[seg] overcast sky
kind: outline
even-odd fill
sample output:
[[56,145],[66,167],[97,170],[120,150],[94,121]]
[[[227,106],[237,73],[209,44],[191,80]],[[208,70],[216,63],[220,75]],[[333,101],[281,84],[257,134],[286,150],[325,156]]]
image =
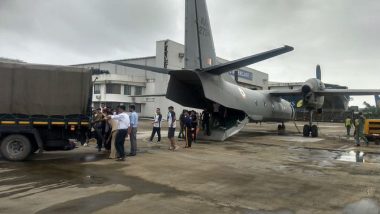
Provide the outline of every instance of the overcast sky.
[[[295,51],[249,66],[267,73],[270,81],[302,81],[315,76],[315,65],[320,64],[322,68],[322,78],[324,82],[346,85],[352,88],[380,88],[380,1],[370,0],[358,1],[353,0],[208,0],[208,7],[217,55],[223,58],[231,60],[286,45],[294,46]],[[14,58],[33,63],[58,64],[66,65],[98,61],[155,55],[155,40],[169,39],[182,43],[184,39],[184,0],[53,0],[0,0],[0,57]],[[355,97],[351,105],[360,105],[365,99],[374,105],[374,97]]]

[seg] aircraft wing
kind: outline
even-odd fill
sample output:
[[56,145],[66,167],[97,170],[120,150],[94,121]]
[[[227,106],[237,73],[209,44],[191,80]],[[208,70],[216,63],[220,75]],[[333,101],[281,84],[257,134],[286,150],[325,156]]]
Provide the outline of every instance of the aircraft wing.
[[294,50],[294,48],[290,46],[286,46],[279,48],[264,52],[246,57],[239,59],[216,65],[202,69],[203,72],[212,73],[210,74],[220,75],[226,72],[232,71],[232,70],[236,69],[265,60]]
[[108,63],[124,66],[139,69],[144,70],[148,70],[153,72],[165,74],[170,74],[168,73],[172,70],[168,69],[162,68],[150,66],[134,64],[128,63],[117,61],[108,61]]
[[356,96],[375,95],[380,95],[380,90],[378,89],[325,89],[322,91],[318,91],[314,92],[316,95],[323,96],[347,95]]
[[295,96],[303,94],[301,90],[294,90],[288,89],[290,90],[270,90],[269,94],[273,96]]

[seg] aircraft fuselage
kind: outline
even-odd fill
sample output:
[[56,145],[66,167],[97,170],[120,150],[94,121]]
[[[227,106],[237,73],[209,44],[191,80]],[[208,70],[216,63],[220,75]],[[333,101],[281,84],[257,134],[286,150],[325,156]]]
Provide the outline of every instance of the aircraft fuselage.
[[171,76],[166,97],[171,100],[185,106],[196,108],[207,108],[213,103],[217,103],[225,107],[243,112],[251,119],[255,121],[266,121],[283,122],[292,120],[294,117],[294,110],[290,102],[278,97],[271,96],[268,90],[253,90],[239,86],[231,82],[224,80],[222,76],[206,73],[201,71],[183,70],[179,70],[175,71],[171,71],[169,76]]

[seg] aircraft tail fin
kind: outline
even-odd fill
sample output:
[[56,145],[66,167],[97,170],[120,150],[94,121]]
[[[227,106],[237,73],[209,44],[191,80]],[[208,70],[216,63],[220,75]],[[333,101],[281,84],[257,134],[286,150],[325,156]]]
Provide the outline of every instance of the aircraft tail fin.
[[195,70],[198,69],[200,70],[211,66],[216,65],[216,57],[212,33],[209,18],[206,2],[206,0],[186,0],[185,25],[185,69]]

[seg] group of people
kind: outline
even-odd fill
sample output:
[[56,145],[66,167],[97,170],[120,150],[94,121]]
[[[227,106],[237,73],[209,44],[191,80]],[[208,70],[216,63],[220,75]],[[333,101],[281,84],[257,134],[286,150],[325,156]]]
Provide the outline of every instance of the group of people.
[[[116,110],[112,110],[103,106],[97,109],[93,112],[92,129],[92,136],[97,140],[97,148],[99,152],[104,148],[110,152],[109,158],[119,161],[124,161],[126,156],[136,156],[137,152],[137,139],[138,119],[139,117],[135,110],[135,105],[129,105],[129,113],[127,113],[125,105],[119,105]],[[176,150],[180,147],[176,143],[174,138],[176,126],[176,115],[174,111],[174,107],[170,106],[168,109],[167,122],[168,120],[168,138],[170,142],[170,150]],[[161,127],[163,118],[159,108],[157,108],[155,117],[154,117],[152,134],[150,139],[150,143],[156,134],[158,135],[158,144],[161,140]],[[130,153],[125,154],[124,143],[127,137],[129,137],[131,146]]]
[[[184,148],[191,148],[192,143],[196,141],[199,121],[197,121],[201,118],[203,127],[207,127],[206,132],[210,133],[209,132],[209,121],[210,115],[206,109],[200,116],[196,111],[183,110],[179,117],[180,128],[178,138],[185,140],[186,144]],[[172,106],[168,109],[169,111],[167,116],[168,126],[168,136],[170,143],[169,150],[176,150],[180,147],[175,143],[174,135],[175,137],[176,121],[176,114]],[[157,143],[160,143],[161,139],[161,126],[163,119],[162,115],[159,108],[156,109],[156,114],[152,123],[153,124],[153,128],[149,142],[149,143],[153,143],[153,140],[156,134],[158,135]]]
[[[112,110],[103,105],[93,112],[92,129],[92,134],[97,142],[97,148],[99,152],[104,148],[110,152],[109,158],[124,161],[126,156],[135,156],[137,153],[137,142],[138,114],[136,113],[134,104],[129,106],[129,113],[127,113],[125,106],[119,105],[116,110]],[[214,127],[213,123],[222,123],[220,112],[226,112],[219,106],[215,106],[211,114],[206,107],[201,114],[198,113],[194,110],[183,110],[179,117],[179,122],[180,126],[178,138],[185,140],[186,144],[183,148],[191,148],[192,144],[196,142],[198,133],[201,127],[205,135],[210,135],[210,126]],[[175,140],[175,135],[177,118],[173,106],[169,106],[166,119],[168,126],[168,137],[170,144],[169,150],[175,151],[179,148]],[[153,139],[157,134],[157,143],[161,143],[161,131],[162,123],[164,119],[159,108],[158,107],[152,123],[153,127],[152,132],[148,143],[153,143]],[[131,147],[130,153],[126,155],[124,149],[124,141],[129,136]]]
[[200,117],[198,113],[196,111],[192,110],[183,110],[182,114],[180,116],[180,128],[178,138],[180,139],[184,139],[186,143],[185,148],[191,148],[191,146],[193,142],[195,143],[197,138],[198,126]]
[[349,115],[345,120],[345,126],[347,130],[347,138],[349,138],[352,126],[354,126],[355,130],[354,132],[354,136],[356,144],[356,146],[360,146],[360,140],[363,140],[366,144],[368,147],[369,142],[365,135],[364,134],[364,127],[366,118],[364,116],[362,112],[359,112],[358,116],[354,119],[352,119]]
[[[176,114],[173,106],[169,106],[168,109],[167,119],[168,125],[168,137],[170,144],[169,150],[173,151],[178,149],[179,147],[176,143],[174,138],[176,127]],[[154,136],[157,134],[158,138],[157,144],[161,142],[161,129],[163,118],[160,108],[156,108],[156,113],[154,117],[154,121],[152,122],[153,126],[153,128],[149,142],[150,143],[154,142],[153,141]]]
[[[92,128],[93,137],[97,140],[97,146],[99,153],[103,147],[110,152],[109,159],[115,159],[119,161],[124,161],[126,156],[135,156],[137,153],[137,141],[138,115],[135,110],[135,106],[130,104],[129,109],[130,115],[126,111],[126,107],[123,105],[119,105],[115,111],[105,107],[99,108],[93,113]],[[126,155],[125,153],[124,146],[125,138],[129,136],[131,146],[130,153]]]

